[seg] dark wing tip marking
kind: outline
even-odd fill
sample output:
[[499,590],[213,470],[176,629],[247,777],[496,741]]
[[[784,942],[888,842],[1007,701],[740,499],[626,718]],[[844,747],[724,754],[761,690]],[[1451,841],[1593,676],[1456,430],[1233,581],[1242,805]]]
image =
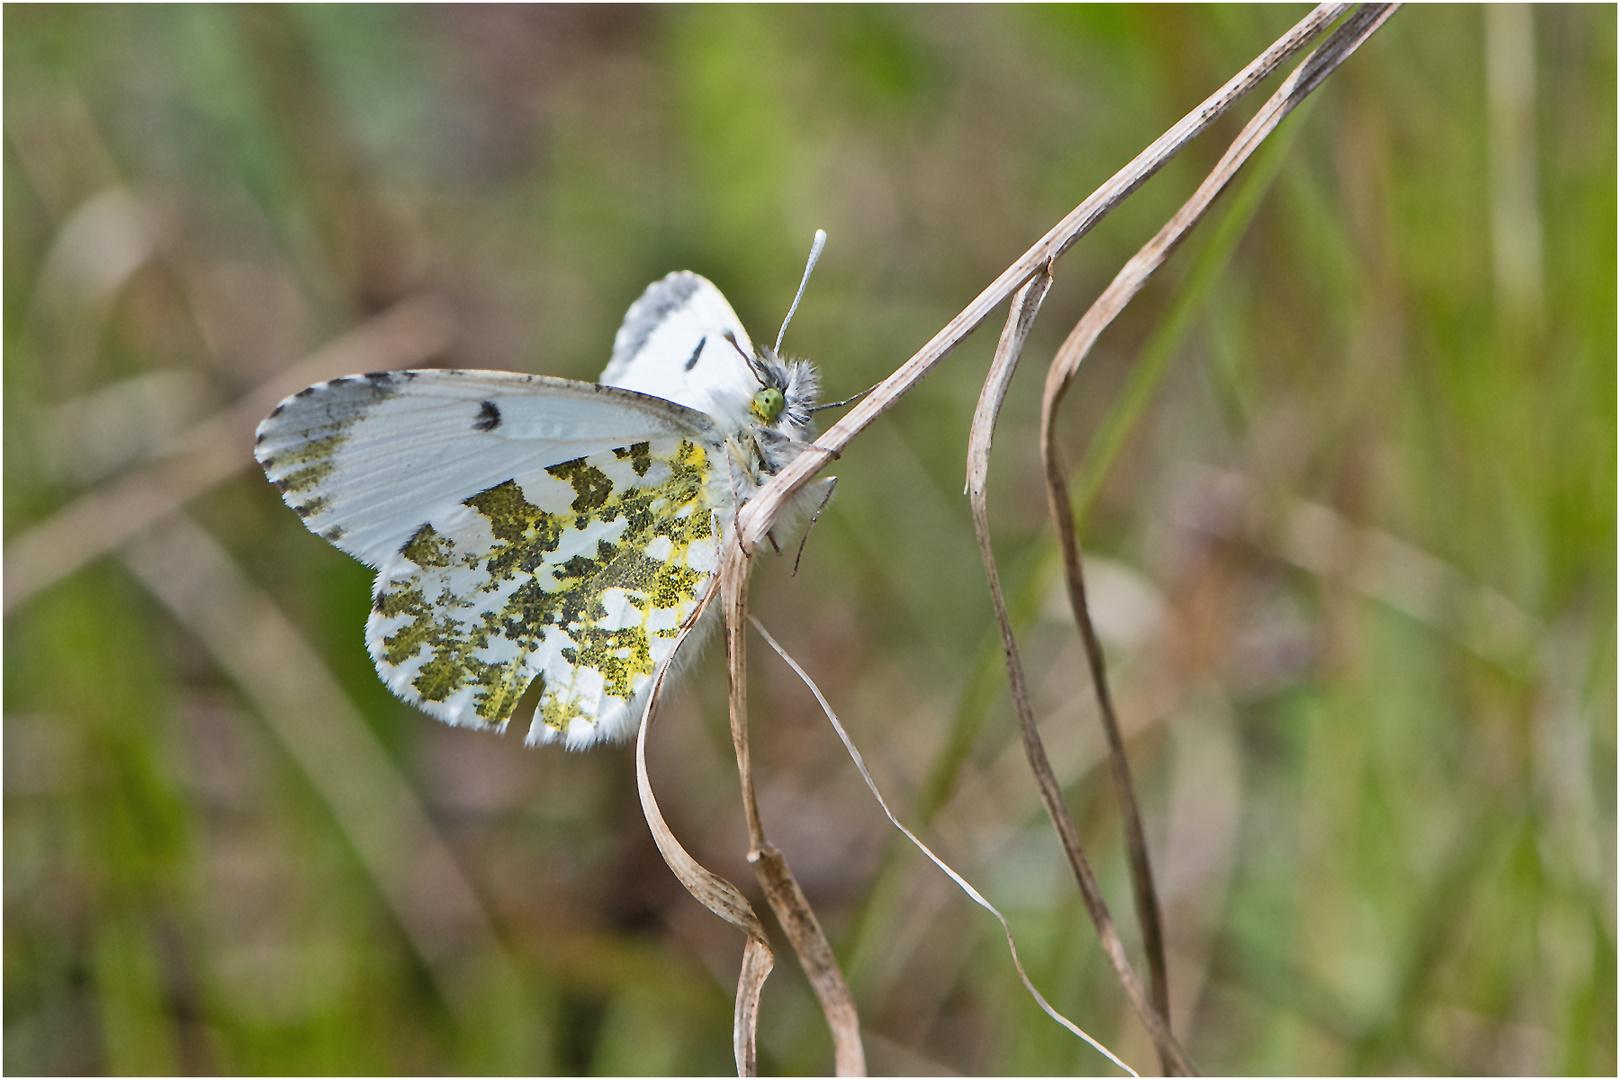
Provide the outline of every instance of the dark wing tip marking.
[[473,424],[474,430],[482,432],[489,432],[499,427],[502,422],[502,416],[499,408],[493,401],[485,400],[481,402],[480,411]]
[[[325,384],[314,384],[299,391],[293,396],[296,398],[304,398],[312,395],[322,389]],[[278,405],[277,412],[282,409]]]
[[690,372],[695,366],[707,342],[707,336],[700,339],[696,347],[690,357],[685,363],[684,370]]
[[645,346],[658,325],[670,315],[685,306],[702,285],[702,279],[688,271],[676,271],[651,284],[631,306],[615,342],[614,353],[615,362],[627,361],[637,355]]

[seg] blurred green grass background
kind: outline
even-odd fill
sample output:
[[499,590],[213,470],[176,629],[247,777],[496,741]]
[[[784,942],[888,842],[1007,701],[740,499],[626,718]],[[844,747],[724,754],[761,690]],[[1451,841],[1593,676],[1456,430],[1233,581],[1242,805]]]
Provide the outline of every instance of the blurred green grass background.
[[[250,461],[251,403],[352,369],[429,363],[595,377],[625,308],[658,275],[688,267],[716,281],[760,340],[786,311],[814,228],[832,238],[787,341],[843,397],[887,374],[1075,203],[1303,15],[1303,7],[5,7],[5,1070],[9,1073],[727,1073],[739,937],[688,898],[660,861],[639,814],[628,749],[528,751],[510,736],[448,730],[394,700],[375,679],[362,642],[370,573],[304,531]],[[1095,494],[1082,533],[1165,906],[1176,1031],[1209,1073],[1615,1073],[1616,9],[1421,6],[1400,12],[1295,115],[1088,359],[1066,409],[1065,440]],[[788,558],[758,561],[754,609],[826,689],[894,804],[1010,917],[1034,981],[1057,1006],[1140,1068],[1153,1057],[1098,950],[1023,763],[962,488],[968,421],[994,338],[984,329],[852,446],[795,578]],[[998,927],[889,830],[803,688],[756,645],[753,748],[766,828],[791,860],[851,979],[874,1073],[1097,1073],[1107,1064],[1044,1017],[1017,984]],[[1035,438],[1042,366],[1092,298],[1189,193],[1259,101],[1251,99],[1065,257],[1003,414],[991,479],[995,537],[1051,752],[1128,943],[1137,943],[1101,740],[1044,513]],[[722,650],[711,648],[651,734],[653,781],[676,833],[701,860],[754,894],[725,725]],[[762,1071],[826,1071],[831,1041],[786,945],[762,1002]]]

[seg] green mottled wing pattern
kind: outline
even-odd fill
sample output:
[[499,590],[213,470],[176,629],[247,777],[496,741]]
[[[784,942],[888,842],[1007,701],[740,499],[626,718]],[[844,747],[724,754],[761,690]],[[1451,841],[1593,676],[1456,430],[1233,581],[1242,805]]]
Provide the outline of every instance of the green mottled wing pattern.
[[480,727],[504,724],[533,680],[544,680],[529,740],[579,746],[632,731],[656,667],[668,654],[717,566],[718,531],[709,494],[709,450],[691,439],[661,438],[576,459],[479,491],[439,518],[424,523],[381,570],[366,639],[381,677],[400,696],[448,723]]

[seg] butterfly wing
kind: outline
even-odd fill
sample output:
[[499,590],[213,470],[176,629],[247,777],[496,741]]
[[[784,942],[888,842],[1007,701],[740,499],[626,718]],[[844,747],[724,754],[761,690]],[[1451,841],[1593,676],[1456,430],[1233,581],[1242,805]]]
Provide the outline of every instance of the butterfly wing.
[[564,740],[573,748],[633,731],[651,678],[706,588],[718,562],[718,530],[709,500],[709,448],[682,437],[664,437],[579,458],[481,491],[421,528],[380,571],[366,638],[380,675],[397,694],[448,723],[478,727],[504,724],[535,677],[545,680],[528,741]]
[[678,405],[611,387],[502,372],[419,371],[375,374],[320,383],[283,402],[260,426],[256,453],[267,474],[311,530],[380,571],[366,639],[380,676],[402,698],[449,723],[479,727],[504,725],[532,680],[545,679],[529,741],[582,746],[632,730],[653,672],[702,594],[717,563],[718,541],[711,508],[711,461],[722,440],[708,418]]
[[707,416],[641,395],[576,381],[497,371],[419,370],[376,373],[336,379],[310,387],[285,400],[259,425],[254,453],[274,485],[311,530],[372,567],[380,566],[428,520],[462,502],[467,496],[517,476],[529,476],[551,465],[652,438],[683,434],[714,442],[719,438]]
[[601,382],[666,398],[725,421],[741,424],[759,384],[749,369],[743,354],[753,355],[753,345],[728,301],[712,283],[695,273],[684,271],[670,274],[649,286],[630,308],[616,336],[612,355]]

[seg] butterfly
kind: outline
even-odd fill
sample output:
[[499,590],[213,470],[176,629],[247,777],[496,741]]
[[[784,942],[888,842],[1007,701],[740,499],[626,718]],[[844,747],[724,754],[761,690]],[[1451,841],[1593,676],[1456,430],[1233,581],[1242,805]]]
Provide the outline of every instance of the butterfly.
[[[282,401],[258,427],[254,453],[269,479],[310,530],[377,571],[365,640],[381,680],[400,698],[451,725],[503,729],[532,682],[542,682],[527,744],[561,741],[573,750],[634,732],[657,670],[712,583],[738,509],[813,440],[819,376],[807,361],[780,359],[780,345],[756,349],[722,292],[696,273],[682,271],[652,283],[626,313],[600,384],[512,372],[438,369],[380,372],[319,382]],[[830,494],[830,477],[803,488],[788,516],[801,520]],[[713,619],[706,615],[680,651],[689,658]],[[805,281],[826,238],[818,230]]]

